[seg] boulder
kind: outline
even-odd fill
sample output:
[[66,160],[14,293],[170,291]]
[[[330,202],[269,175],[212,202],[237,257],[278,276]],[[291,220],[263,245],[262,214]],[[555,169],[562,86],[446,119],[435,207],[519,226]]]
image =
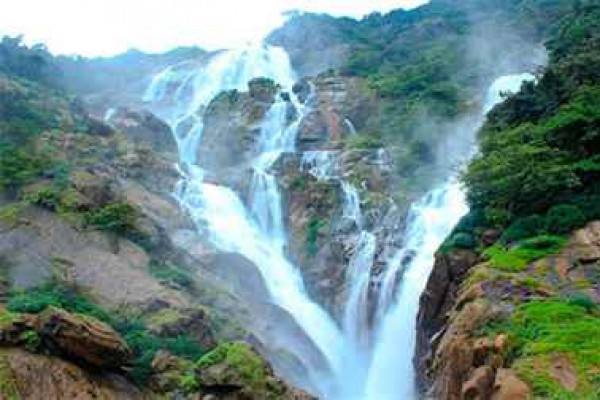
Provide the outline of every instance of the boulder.
[[161,350],[156,353],[151,365],[152,369],[152,378],[149,383],[149,384],[153,391],[164,394],[178,390],[181,385],[181,380],[184,375],[193,368],[193,363],[182,359],[169,353],[168,351]]
[[92,317],[72,314],[56,307],[48,307],[39,317],[37,329],[44,338],[61,353],[67,357],[79,362],[101,368],[115,369],[123,366],[128,363],[132,355],[131,351],[122,337],[109,326]]
[[493,392],[491,396],[490,400],[527,400],[531,398],[532,392],[528,385],[519,379],[511,369],[499,369],[496,374]]
[[173,136],[171,129],[168,124],[149,111],[143,110],[134,110],[126,108],[118,108],[111,116],[108,122],[125,135],[130,143],[149,145],[155,152],[177,154],[177,144]]
[[154,398],[151,394],[143,392],[120,376],[107,373],[90,374],[72,363],[53,357],[32,354],[20,349],[9,348],[0,350],[0,375],[2,382],[0,386],[0,399],[41,400],[58,400],[67,399],[86,400],[90,399],[109,400],[148,400]]
[[317,400],[308,394],[293,388],[275,377],[271,369],[254,351],[249,345],[241,342],[222,344],[214,350],[201,358],[197,365],[197,377],[204,395],[216,395],[220,398],[224,398],[232,400],[260,400],[273,398],[284,400]]
[[488,366],[482,366],[473,371],[468,381],[463,384],[462,391],[462,400],[487,400],[491,391],[495,376],[493,369]]

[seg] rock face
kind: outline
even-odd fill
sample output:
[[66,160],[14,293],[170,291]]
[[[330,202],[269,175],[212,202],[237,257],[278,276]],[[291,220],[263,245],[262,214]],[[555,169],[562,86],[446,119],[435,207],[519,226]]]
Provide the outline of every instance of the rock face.
[[302,81],[294,87],[301,100],[304,98],[309,111],[299,126],[298,135],[298,149],[304,151],[330,148],[342,140],[354,134],[354,129],[359,129],[367,118],[373,107],[374,99],[369,96],[364,86],[364,82],[359,79],[332,75],[322,75],[309,81]]
[[128,142],[138,145],[148,145],[152,150],[166,154],[177,155],[177,145],[170,128],[165,122],[150,112],[145,110],[139,111],[121,107],[116,109],[109,116],[108,123],[127,137]]
[[227,184],[236,187],[245,187],[244,181],[248,178],[249,163],[255,154],[255,149],[260,133],[262,121],[268,110],[274,101],[278,89],[273,82],[267,79],[256,79],[249,82],[249,92],[230,91],[221,93],[210,102],[204,113],[204,130],[197,152],[197,158],[200,165],[206,169],[207,179]]
[[[528,265],[524,270],[510,273],[498,271],[471,251],[456,250],[448,254],[437,254],[433,271],[421,300],[417,326],[417,346],[415,360],[421,390],[427,399],[474,399],[491,400],[528,399],[533,395],[531,387],[510,367],[514,360],[505,358],[511,338],[501,334],[493,338],[481,337],[478,333],[479,329],[493,321],[501,321],[507,319],[515,309],[515,304],[559,296],[584,296],[599,305],[598,263],[600,259],[600,223],[596,221],[588,224],[585,228],[575,231],[559,254],[547,256]],[[548,376],[567,391],[574,392],[578,386],[576,372],[569,358],[557,355],[548,361]]]
[[50,400],[75,399],[128,400],[140,400],[153,398],[148,394],[143,392],[127,381],[117,375],[103,373],[99,374],[90,374],[77,366],[63,360],[52,357],[32,354],[20,349],[0,349],[0,374],[2,378],[2,384],[0,388],[0,397],[4,399],[12,399],[33,400],[46,399]]
[[[34,315],[9,313],[4,309],[0,308],[0,381],[0,399],[62,399],[66,398],[89,399],[149,399],[149,394],[144,393],[118,374],[130,361],[131,353],[123,339],[111,328],[94,318],[73,314],[57,308],[49,307],[42,314]],[[23,346],[30,351],[39,351],[44,354],[33,354],[23,349]]]
[[[295,70],[302,76],[315,76],[329,69],[341,66],[349,54],[349,48],[344,39],[344,31],[334,18],[326,15],[307,14],[300,16],[296,16],[292,18],[282,27],[273,32],[267,39],[268,44],[283,47],[290,56]],[[348,20],[348,24],[352,25],[357,22]],[[346,28],[351,30],[352,26]]]
[[196,372],[204,398],[219,398],[231,400],[273,400],[277,399],[284,400],[316,400],[315,398],[299,390],[292,388],[273,376],[272,370],[258,356],[249,346],[243,343],[230,343],[218,347],[199,361]]
[[109,326],[93,318],[80,315],[76,316],[65,311],[54,307],[49,307],[39,316],[38,325],[38,331],[63,353],[69,357],[99,368],[108,369],[119,368],[128,362],[132,355],[130,350],[124,340]]
[[430,356],[431,348],[430,340],[441,334],[442,330],[447,322],[447,315],[455,305],[459,289],[468,271],[478,262],[478,256],[472,251],[459,251],[448,254],[436,256],[435,264],[425,289],[421,297],[418,318],[417,350],[416,359],[420,361],[426,359]]

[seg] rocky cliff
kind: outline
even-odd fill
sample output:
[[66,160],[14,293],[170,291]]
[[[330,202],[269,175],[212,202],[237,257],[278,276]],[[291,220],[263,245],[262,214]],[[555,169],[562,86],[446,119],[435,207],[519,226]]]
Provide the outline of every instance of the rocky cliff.
[[[432,275],[422,296],[418,324],[418,343],[415,361],[420,377],[420,386],[428,399],[528,399],[535,393],[539,395],[541,382],[547,380],[547,384],[568,395],[585,397],[588,392],[589,371],[582,370],[579,358],[585,355],[567,347],[560,348],[561,334],[555,332],[551,338],[546,337],[553,329],[576,330],[578,321],[558,314],[543,316],[549,321],[539,322],[539,317],[527,314],[534,303],[542,313],[557,313],[553,302],[570,299],[574,312],[581,311],[576,304],[583,304],[591,309],[600,304],[600,287],[598,278],[600,271],[599,222],[591,222],[584,228],[573,232],[564,248],[555,254],[540,258],[519,268],[508,269],[492,258],[480,256],[470,250],[455,250],[447,254],[438,254]],[[541,329],[534,340],[552,347],[547,349],[538,348],[532,343],[523,343],[519,329]],[[527,315],[529,319],[514,318],[521,313]]]

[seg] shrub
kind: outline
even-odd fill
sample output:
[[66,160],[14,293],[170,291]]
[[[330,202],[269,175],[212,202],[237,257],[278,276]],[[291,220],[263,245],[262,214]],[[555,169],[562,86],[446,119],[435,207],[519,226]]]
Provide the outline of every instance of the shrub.
[[111,231],[120,234],[136,233],[137,229],[137,222],[139,215],[138,210],[133,206],[127,203],[111,203],[97,210],[92,211],[87,214],[85,219],[88,226],[101,230]]
[[327,225],[327,221],[317,218],[312,218],[307,227],[306,236],[306,244],[307,250],[310,255],[315,255],[318,250],[318,246],[319,236],[321,232]]
[[545,225],[545,221],[543,217],[538,215],[533,215],[526,217],[517,219],[505,230],[501,238],[503,243],[509,243],[536,236],[542,233]]
[[557,234],[563,234],[568,233],[575,229],[582,227],[586,221],[585,215],[583,213],[577,206],[569,205],[559,205],[550,209],[546,217],[546,228],[549,232]]
[[21,290],[11,292],[7,306],[9,310],[13,312],[30,313],[39,313],[49,306],[53,306],[65,309],[70,312],[79,313],[92,316],[102,321],[110,324],[112,320],[109,314],[93,303],[80,295],[73,289],[61,285],[53,281],[51,281],[43,285],[25,291]]
[[456,232],[462,232],[471,233],[478,228],[485,227],[487,224],[486,216],[484,211],[480,209],[472,209],[469,213],[460,219],[454,230]]
[[467,249],[473,249],[477,246],[477,242],[473,235],[466,233],[460,232],[452,235],[449,240],[445,245],[450,248]]
[[4,188],[12,190],[17,189],[37,176],[39,176],[49,163],[47,159],[40,155],[30,154],[26,151],[12,146],[0,146],[0,188]]
[[134,321],[133,323],[127,324],[120,324],[119,330],[134,353],[133,368],[130,374],[133,380],[137,383],[141,384],[145,383],[152,373],[152,369],[151,364],[154,357],[159,350],[166,350],[175,355],[190,360],[195,360],[204,355],[205,350],[199,343],[187,336],[179,336],[172,338],[167,338],[159,337],[149,332],[141,322]]

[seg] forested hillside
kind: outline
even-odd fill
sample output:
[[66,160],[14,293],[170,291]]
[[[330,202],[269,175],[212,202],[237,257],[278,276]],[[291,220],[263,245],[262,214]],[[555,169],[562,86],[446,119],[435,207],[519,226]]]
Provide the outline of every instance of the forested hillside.
[[[511,368],[532,387],[533,398],[556,399],[593,399],[600,395],[597,372],[598,356],[596,339],[600,333],[600,316],[597,305],[600,295],[597,243],[600,196],[599,186],[600,102],[600,5],[594,2],[581,2],[549,29],[550,36],[546,44],[550,55],[548,65],[536,82],[525,83],[521,89],[492,110],[479,134],[480,150],[463,175],[471,210],[461,221],[440,251],[427,294],[422,299],[421,323],[424,336],[442,321],[468,335],[454,342],[468,347],[468,336],[475,338],[474,350],[487,352],[483,360],[473,361],[479,375],[501,368]],[[441,299],[452,299],[464,307],[447,319],[438,313],[434,319],[432,311]],[[465,365],[446,360],[437,365],[430,359],[424,363],[439,376],[450,371],[444,368],[465,369]],[[487,389],[475,388],[474,375],[465,374],[462,389],[473,393]],[[433,345],[438,358],[453,345],[443,341]],[[469,328],[457,326],[464,317],[476,320]],[[499,350],[486,344],[488,340],[506,341]],[[449,294],[435,295],[431,291],[451,286]],[[461,389],[437,386],[434,390],[446,393]],[[502,359],[501,365],[494,365],[491,354],[498,354]],[[450,284],[439,281],[444,274],[449,274]],[[504,369],[503,379],[513,379]],[[557,370],[567,371],[568,379]],[[433,299],[434,305],[424,305]]]

